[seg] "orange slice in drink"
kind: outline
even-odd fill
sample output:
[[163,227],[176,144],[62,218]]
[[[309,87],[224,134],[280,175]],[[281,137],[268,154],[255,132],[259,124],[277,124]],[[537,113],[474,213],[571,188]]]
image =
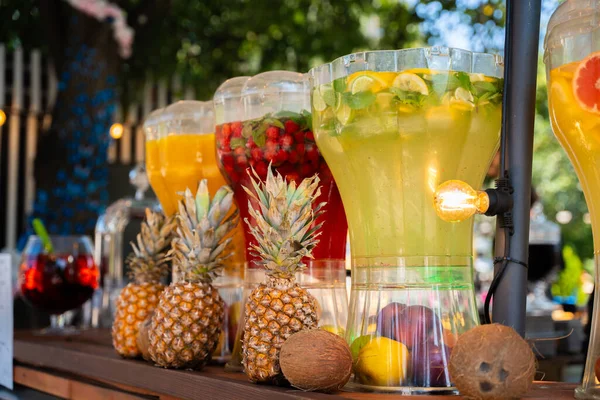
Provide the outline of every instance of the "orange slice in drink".
[[573,92],[575,97],[581,108],[589,112],[600,113],[600,51],[592,54],[585,59],[581,61],[575,73],[573,81]]

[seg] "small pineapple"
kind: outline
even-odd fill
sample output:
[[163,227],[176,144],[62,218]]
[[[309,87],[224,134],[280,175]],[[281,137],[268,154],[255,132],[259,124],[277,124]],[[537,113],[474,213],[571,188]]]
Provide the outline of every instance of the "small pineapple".
[[254,209],[249,201],[249,211],[256,224],[252,225],[245,219],[250,231],[257,241],[259,245],[252,245],[253,255],[260,257],[260,262],[266,270],[268,280],[253,290],[246,302],[243,342],[243,363],[246,374],[252,382],[279,384],[285,382],[279,363],[279,355],[282,344],[295,332],[318,327],[317,303],[314,297],[305,289],[295,283],[295,273],[302,270],[306,265],[301,261],[305,257],[312,257],[311,252],[318,242],[320,224],[311,228],[315,220],[320,214],[325,202],[312,207],[312,203],[320,194],[317,176],[304,179],[297,188],[294,180],[287,184],[280,174],[274,177],[269,167],[265,184],[261,182],[255,171],[256,180],[250,175],[251,180],[255,193],[245,187],[246,192],[258,203],[260,209]]
[[223,261],[231,255],[230,242],[232,237],[226,238],[239,221],[238,211],[231,212],[233,193],[228,186],[221,186],[210,203],[207,180],[201,180],[195,199],[188,188],[184,194],[184,198],[179,204],[176,234],[169,254],[180,279],[165,289],[160,297],[159,304],[154,313],[149,331],[150,356],[157,366],[168,368],[199,368],[207,363],[218,344],[224,317],[224,303],[218,292],[211,283],[223,268]]
[[171,240],[171,234],[174,227],[174,220],[165,218],[163,214],[146,209],[146,220],[142,223],[140,232],[137,236],[137,244],[131,243],[133,251],[127,259],[130,269],[129,274],[133,281],[122,290],[117,301],[116,315],[112,328],[113,346],[121,356],[132,358],[140,356],[140,351],[135,343],[139,326],[155,308],[160,294],[165,287],[160,281],[168,272],[168,260],[166,256]]

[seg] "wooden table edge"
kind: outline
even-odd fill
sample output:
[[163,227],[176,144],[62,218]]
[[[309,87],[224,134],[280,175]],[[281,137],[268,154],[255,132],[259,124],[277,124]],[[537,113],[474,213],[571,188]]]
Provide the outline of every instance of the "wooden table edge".
[[[90,338],[82,337],[76,340],[63,340],[56,338],[45,339],[22,333],[15,335],[14,358],[17,363],[17,371],[42,369],[44,373],[50,374],[54,373],[58,376],[63,373],[71,374],[73,381],[81,377],[85,380],[81,385],[89,384],[90,380],[105,386],[105,390],[119,391],[127,394],[157,397],[161,399],[197,399],[200,394],[203,398],[234,399],[375,399],[382,399],[394,397],[403,399],[418,398],[430,400],[438,399],[461,398],[460,396],[404,396],[346,391],[330,394],[303,392],[295,389],[251,384],[241,373],[228,373],[216,367],[208,367],[202,372],[169,370],[157,368],[141,361],[127,360],[117,356],[107,342],[108,332],[89,332]],[[559,382],[536,382],[533,389],[523,398],[532,399],[572,399],[577,385]],[[28,386],[21,378],[18,383]]]

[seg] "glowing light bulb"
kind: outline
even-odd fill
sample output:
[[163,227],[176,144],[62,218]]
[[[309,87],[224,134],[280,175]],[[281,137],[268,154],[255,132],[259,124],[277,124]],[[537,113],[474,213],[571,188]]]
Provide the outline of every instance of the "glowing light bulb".
[[451,180],[443,183],[439,186],[434,194],[434,207],[437,214],[441,219],[447,222],[458,222],[463,221],[478,213],[485,213],[489,207],[489,198],[488,194],[482,191],[476,191],[469,185],[463,181],[455,180]]
[[119,123],[114,123],[110,128],[109,133],[110,131],[110,136],[115,139],[119,139],[122,137],[124,129],[123,125]]
[[0,110],[0,126],[3,126],[5,123],[7,118],[5,112],[2,110]]

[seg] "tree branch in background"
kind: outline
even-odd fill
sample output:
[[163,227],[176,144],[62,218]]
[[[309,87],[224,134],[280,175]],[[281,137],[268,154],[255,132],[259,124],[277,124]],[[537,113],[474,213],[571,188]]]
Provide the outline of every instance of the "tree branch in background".
[[49,53],[57,73],[63,69],[64,65],[65,27],[68,25],[64,23],[65,11],[64,7],[69,5],[61,0],[38,0],[38,4],[40,12],[46,43],[48,47]]
[[[171,0],[146,0],[140,2],[138,5],[128,12],[128,23],[136,32],[146,30],[151,22],[159,22],[162,17],[167,13],[171,5]],[[146,17],[141,19],[140,17]]]

